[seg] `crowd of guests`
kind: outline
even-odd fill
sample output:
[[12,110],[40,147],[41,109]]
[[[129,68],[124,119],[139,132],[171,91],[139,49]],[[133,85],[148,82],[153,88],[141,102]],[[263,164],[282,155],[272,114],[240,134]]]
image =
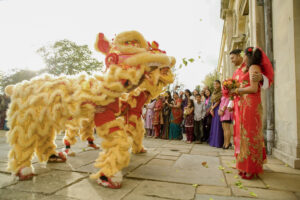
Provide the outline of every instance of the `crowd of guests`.
[[248,47],[243,51],[236,49],[230,52],[230,57],[231,61],[236,68],[232,78],[240,84],[235,88],[230,88],[222,87],[219,80],[214,81],[214,89],[212,93],[206,86],[199,94],[196,90],[192,93],[188,90],[179,94],[173,91],[173,99],[169,92],[148,104],[144,110],[145,126],[147,130],[147,136],[151,137],[167,139],[181,139],[185,133],[187,143],[199,143],[207,141],[210,146],[228,148],[233,145],[230,142],[231,137],[230,126],[233,120],[233,130],[234,155],[236,159],[236,168],[243,179],[251,179],[263,172],[263,165],[266,161],[266,152],[262,124],[262,111],[261,90],[269,88],[274,79],[274,73],[272,65],[269,59],[261,48]]
[[222,96],[221,85],[221,81],[217,80],[214,83],[214,88],[213,93],[206,85],[200,92],[195,89],[192,94],[191,91],[187,89],[178,93],[173,91],[173,95],[168,91],[164,94],[153,100],[148,105],[144,106],[143,117],[145,121],[146,136],[151,137],[165,139],[174,139],[183,140],[189,143],[199,143],[208,142],[211,146],[221,148],[227,149],[231,146],[230,139],[231,134],[230,131],[230,125],[232,122],[232,111],[226,108],[230,98]]
[[9,97],[8,97],[5,95],[4,94],[0,94],[0,130],[8,130],[6,122],[6,113],[8,106],[8,105],[10,101]]

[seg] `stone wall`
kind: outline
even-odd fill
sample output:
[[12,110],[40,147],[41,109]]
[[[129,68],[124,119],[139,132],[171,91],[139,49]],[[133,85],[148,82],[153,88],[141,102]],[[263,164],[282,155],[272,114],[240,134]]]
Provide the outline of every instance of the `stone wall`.
[[299,41],[299,11],[300,9],[298,0],[273,0],[272,10],[273,14],[273,43],[275,67],[274,100],[275,102],[275,126],[276,140],[275,147],[273,154],[278,158],[289,164],[291,167],[300,168],[299,149],[300,134],[299,131],[300,126],[299,119],[299,109],[300,105],[299,96],[299,81],[300,77],[299,66],[299,56],[296,58],[297,53],[299,54],[300,50],[299,49],[300,42]]

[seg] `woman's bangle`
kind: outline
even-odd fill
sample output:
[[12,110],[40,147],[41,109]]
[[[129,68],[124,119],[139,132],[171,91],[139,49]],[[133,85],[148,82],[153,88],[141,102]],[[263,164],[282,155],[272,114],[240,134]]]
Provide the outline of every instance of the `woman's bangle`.
[[239,88],[236,88],[235,91],[236,94],[239,94]]

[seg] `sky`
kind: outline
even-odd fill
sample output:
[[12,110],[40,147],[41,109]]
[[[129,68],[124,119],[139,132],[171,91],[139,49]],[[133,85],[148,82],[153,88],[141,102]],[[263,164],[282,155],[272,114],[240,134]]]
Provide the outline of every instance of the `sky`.
[[55,41],[66,39],[73,41],[79,45],[83,45],[87,44],[93,52],[93,56],[100,61],[104,61],[104,56],[94,50],[94,44],[97,33],[102,32],[110,39],[116,34],[128,30],[136,30],[142,33],[148,41],[158,41],[160,49],[166,50],[167,54],[176,58],[177,62],[177,68],[182,62],[182,58],[196,58],[195,62],[183,67],[177,71],[177,79],[179,83],[183,83],[184,87],[192,90],[204,80],[205,75],[213,71],[217,66],[219,52],[221,41],[223,22],[220,18],[220,0],[98,0],[0,0],[0,70],[6,72],[13,68],[36,70],[44,68],[45,64],[41,56],[36,52],[40,47],[53,44]]

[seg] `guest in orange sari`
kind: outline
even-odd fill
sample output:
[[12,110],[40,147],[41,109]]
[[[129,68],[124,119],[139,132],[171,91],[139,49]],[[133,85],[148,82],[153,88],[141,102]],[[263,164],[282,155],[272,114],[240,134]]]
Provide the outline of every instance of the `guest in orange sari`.
[[236,166],[240,173],[243,179],[252,179],[256,175],[263,172],[263,164],[266,159],[266,153],[262,128],[262,115],[261,92],[261,85],[252,76],[256,73],[260,74],[261,73],[265,75],[272,84],[273,80],[273,75],[274,75],[272,66],[269,60],[262,50],[258,48],[249,47],[245,51],[244,63],[246,63],[245,73],[244,73],[241,78],[242,83],[241,88],[234,89],[236,94],[240,95],[240,105],[239,109],[240,129],[239,133],[240,137],[239,145],[240,149],[236,156],[237,162]]

